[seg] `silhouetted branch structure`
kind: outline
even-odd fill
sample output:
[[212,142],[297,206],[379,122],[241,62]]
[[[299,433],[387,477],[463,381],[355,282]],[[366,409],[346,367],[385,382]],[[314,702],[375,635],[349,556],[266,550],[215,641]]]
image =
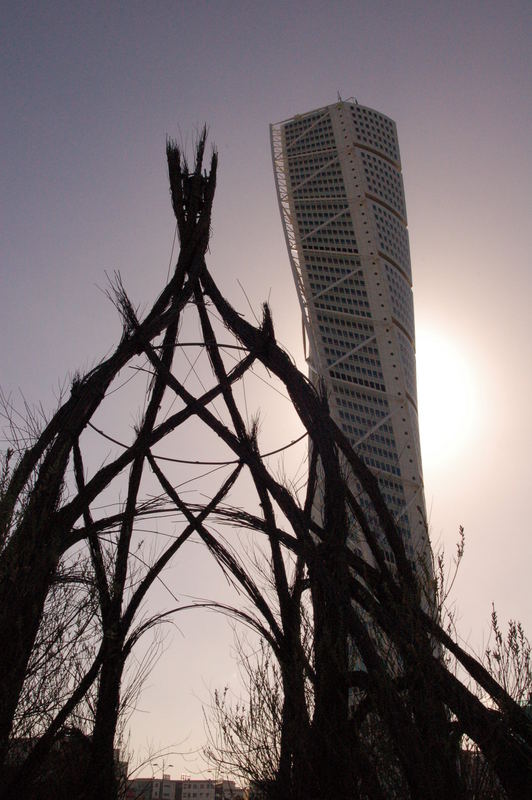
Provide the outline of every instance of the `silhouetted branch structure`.
[[[256,629],[266,646],[250,696],[256,703],[252,725],[241,708],[235,724],[225,701],[218,700],[217,713],[221,728],[217,760],[252,779],[265,797],[313,800],[458,799],[471,796],[460,743],[464,736],[474,743],[508,799],[520,800],[532,794],[532,734],[530,717],[479,661],[463,650],[441,626],[433,607],[433,585],[422,567],[414,571],[375,478],[329,415],[327,400],[296,367],[276,341],[270,309],[265,305],[260,326],[246,321],[223,296],[205,264],[216,179],[216,153],[204,171],[206,132],[202,131],[191,170],[175,142],[167,141],[170,188],[181,248],[172,277],[146,316],[140,321],[118,277],[112,294],[123,321],[123,337],[111,357],[71,384],[71,394],[38,435],[5,470],[0,494],[0,638],[7,644],[0,662],[0,739],[4,770],[0,797],[34,796],[44,765],[90,691],[92,713],[80,771],[86,800],[115,800],[118,791],[114,756],[125,663],[140,636],[169,612],[141,618],[141,608],[155,580],[192,535],[201,540],[244,598],[242,606],[218,606]],[[276,477],[259,451],[257,424],[247,425],[233,389],[256,364],[264,366],[286,390],[310,443],[308,476],[304,500]],[[28,689],[44,675],[45,627],[58,578],[67,571],[76,548],[85,556],[82,588],[72,592],[68,610],[90,609],[91,642],[76,644],[76,673],[70,675],[66,694],[54,694],[38,726],[29,726],[30,744],[24,758],[14,758],[18,720],[32,705]],[[128,445],[105,433],[120,450],[116,456],[91,473],[87,466],[85,439],[99,429],[94,417],[126,365],[149,377],[141,418]],[[193,419],[227,448],[229,473],[204,506],[187,502],[172,477],[173,462],[186,462],[173,435]],[[196,313],[210,367],[211,386],[194,396],[175,362],[184,311]],[[138,559],[137,521],[159,514],[179,520],[180,529],[152,559]],[[209,520],[249,531],[266,555],[254,567],[222,538]],[[228,503],[229,492],[244,476],[255,492],[246,509]],[[97,509],[103,495],[119,486],[124,494],[119,510],[107,516]],[[241,359],[228,369],[225,341],[229,333],[237,343]],[[369,563],[352,546],[354,531],[365,540],[373,557]],[[59,663],[62,638],[52,624],[49,635]],[[461,664],[460,680],[444,663],[445,651]],[[253,754],[254,742],[262,748],[272,745],[266,759]],[[213,311],[224,326],[224,344],[220,344]],[[383,541],[394,554],[394,566],[384,558]],[[268,703],[268,681],[275,680],[274,703]],[[468,687],[469,679],[482,689],[484,700]],[[58,663],[53,685],[60,684],[62,664]],[[165,443],[165,461],[153,451]],[[214,409],[213,400],[223,401],[223,415]],[[146,491],[156,481],[159,495]]]

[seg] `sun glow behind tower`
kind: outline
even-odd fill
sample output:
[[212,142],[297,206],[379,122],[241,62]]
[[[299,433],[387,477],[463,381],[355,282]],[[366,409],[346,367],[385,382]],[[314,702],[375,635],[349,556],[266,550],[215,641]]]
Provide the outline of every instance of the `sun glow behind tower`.
[[[419,438],[415,365],[415,340],[410,255],[400,157],[395,123],[387,117],[352,100],[339,102],[271,125],[271,141],[277,191],[287,245],[309,346],[308,361],[311,380],[324,380],[328,393],[332,416],[378,479],[384,496],[402,533],[407,553],[414,563],[427,549],[427,531]],[[393,563],[393,554],[388,549],[385,556]],[[363,541],[356,544],[367,553]]]

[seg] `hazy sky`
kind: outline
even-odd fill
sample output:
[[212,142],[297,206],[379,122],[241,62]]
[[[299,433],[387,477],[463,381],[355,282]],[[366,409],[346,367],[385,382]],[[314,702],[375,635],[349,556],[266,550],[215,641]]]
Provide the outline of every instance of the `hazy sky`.
[[[3,2],[0,78],[2,89],[2,218],[0,379],[4,390],[50,408],[66,374],[93,365],[116,341],[120,331],[114,310],[102,293],[106,273],[119,269],[134,301],[146,307],[163,286],[174,230],[163,150],[167,133],[189,143],[205,121],[220,152],[220,167],[209,264],[220,285],[243,312],[248,310],[239,280],[255,308],[269,296],[280,340],[301,359],[299,313],[275,199],[267,124],[352,95],[398,122],[411,242],[418,341],[418,373],[427,502],[433,539],[452,551],[460,523],[466,528],[466,557],[456,587],[461,634],[478,648],[494,601],[503,620],[518,617],[532,632],[530,502],[532,491],[532,378],[530,227],[531,223],[531,6],[529,2],[302,2],[200,2]],[[194,622],[183,622],[151,679],[141,713],[134,718],[133,742],[138,750],[147,738],[156,745],[186,740],[183,749],[202,744],[201,702],[213,687],[231,680],[227,628],[222,620],[195,616]],[[197,769],[175,756],[173,775]]]

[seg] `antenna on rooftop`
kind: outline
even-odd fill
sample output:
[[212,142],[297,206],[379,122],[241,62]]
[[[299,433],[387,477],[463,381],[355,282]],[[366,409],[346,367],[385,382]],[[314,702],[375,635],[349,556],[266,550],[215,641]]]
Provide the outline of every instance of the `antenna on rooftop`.
[[340,93],[338,89],[337,92],[337,96],[338,102],[342,102],[342,98]]

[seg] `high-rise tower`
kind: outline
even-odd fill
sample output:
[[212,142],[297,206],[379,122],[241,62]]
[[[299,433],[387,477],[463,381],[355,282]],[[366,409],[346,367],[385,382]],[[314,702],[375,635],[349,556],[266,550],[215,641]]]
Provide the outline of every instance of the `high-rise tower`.
[[[396,125],[389,117],[352,101],[341,101],[272,125],[271,140],[276,184],[283,225],[309,346],[308,361],[311,379],[322,379],[327,387],[332,416],[378,479],[384,496],[402,533],[408,556],[415,563],[428,552],[417,412],[414,322],[410,259],[405,203]],[[386,557],[393,563],[393,554],[387,550]]]

